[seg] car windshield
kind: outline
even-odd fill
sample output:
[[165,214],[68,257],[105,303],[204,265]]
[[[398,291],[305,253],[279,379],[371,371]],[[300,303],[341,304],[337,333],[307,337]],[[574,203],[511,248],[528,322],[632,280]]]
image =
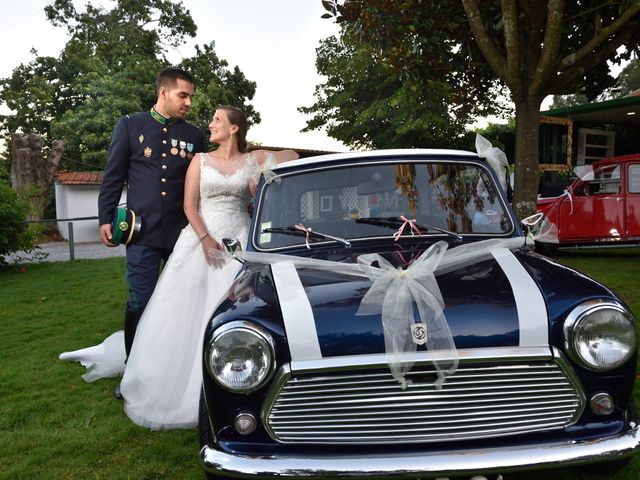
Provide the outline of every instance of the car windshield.
[[[446,231],[459,234],[502,235],[509,233],[514,229],[502,199],[489,173],[476,163],[446,162],[431,162],[360,164],[319,169],[283,175],[265,187],[257,215],[253,239],[257,248],[270,249],[319,242],[336,241],[319,235],[324,234],[351,240],[374,237],[392,237],[406,219],[415,220],[420,234],[452,238]],[[417,230],[406,224],[402,235],[418,234]],[[302,227],[319,233],[307,237]]]

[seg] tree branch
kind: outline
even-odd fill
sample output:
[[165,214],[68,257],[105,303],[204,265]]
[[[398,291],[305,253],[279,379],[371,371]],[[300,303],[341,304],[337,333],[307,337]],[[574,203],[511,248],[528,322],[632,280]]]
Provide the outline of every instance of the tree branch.
[[549,0],[548,7],[545,31],[543,43],[542,52],[535,70],[535,73],[530,84],[529,93],[535,95],[540,94],[544,84],[550,79],[553,74],[553,70],[556,65],[556,60],[559,50],[561,35],[561,31],[564,8],[564,0]]
[[516,85],[520,84],[520,70],[521,64],[520,51],[520,47],[518,35],[518,17],[515,4],[515,0],[502,0],[502,15],[504,28],[506,56],[506,73],[509,79],[506,84],[512,85]]
[[637,32],[630,30],[626,30],[620,34],[611,41],[603,45],[579,65],[575,65],[567,69],[555,78],[548,86],[548,92],[556,94],[575,93],[575,84],[588,72],[600,63],[604,61],[622,45],[628,42]]
[[586,56],[591,54],[594,49],[604,42],[605,39],[619,31],[633,17],[640,12],[640,0],[631,6],[610,25],[599,32],[577,52],[571,54],[562,59],[559,65],[559,71],[562,71],[574,65],[584,59]]
[[506,83],[511,86],[507,73],[507,62],[496,46],[489,37],[485,31],[480,13],[477,7],[478,0],[462,0],[462,2],[469,25],[479,48],[487,61],[496,74]]

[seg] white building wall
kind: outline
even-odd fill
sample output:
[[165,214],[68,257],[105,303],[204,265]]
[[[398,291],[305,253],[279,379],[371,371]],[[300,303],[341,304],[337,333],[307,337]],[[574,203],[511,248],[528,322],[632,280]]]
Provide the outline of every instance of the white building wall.
[[[56,217],[60,219],[66,219],[98,216],[98,197],[100,185],[72,185],[55,183],[56,210]],[[73,231],[74,243],[100,242],[98,219],[93,220],[73,221]],[[57,222],[59,232],[65,240],[69,240],[69,221]],[[123,190],[119,204],[126,202],[126,190]]]

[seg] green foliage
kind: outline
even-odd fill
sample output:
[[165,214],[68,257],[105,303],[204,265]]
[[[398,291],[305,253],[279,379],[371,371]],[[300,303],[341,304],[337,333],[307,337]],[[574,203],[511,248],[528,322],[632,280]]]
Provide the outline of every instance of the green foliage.
[[630,61],[620,73],[617,80],[618,82],[616,92],[618,96],[625,96],[634,91],[640,89],[640,59],[636,57]]
[[390,73],[388,66],[377,58],[371,46],[358,43],[347,29],[343,29],[339,38],[331,37],[323,41],[317,51],[316,65],[318,72],[326,78],[326,82],[316,87],[315,104],[309,107],[299,108],[300,112],[312,116],[304,130],[326,129],[328,135],[356,148],[458,147],[464,142],[465,126],[476,115],[495,113],[495,102],[490,106],[466,101],[455,87],[447,82],[430,78],[420,81],[411,76],[403,77]]
[[232,71],[228,69],[228,62],[219,58],[215,52],[215,41],[205,45],[195,47],[196,53],[193,57],[185,59],[181,62],[180,66],[193,74],[196,80],[196,90],[190,112],[190,116],[195,122],[206,134],[204,138],[208,138],[208,126],[218,105],[230,105],[242,109],[245,113],[250,123],[255,124],[260,123],[260,115],[248,101],[254,97],[256,89],[256,83],[247,79],[237,66]]
[[[41,134],[47,143],[56,138],[65,140],[65,156],[60,169],[95,170],[105,166],[112,131],[119,116],[149,109],[156,99],[155,78],[159,70],[169,65],[165,56],[167,49],[179,46],[186,38],[195,36],[196,26],[189,12],[181,2],[168,0],[123,0],[111,3],[112,7],[87,3],[83,11],[77,10],[73,0],[56,0],[44,9],[51,24],[68,30],[69,40],[58,58],[37,56],[36,51],[32,60],[15,68],[11,76],[0,80],[0,100],[12,113],[0,117],[0,135],[7,141],[12,131]],[[226,61],[217,58],[212,44],[197,48],[195,57],[182,61],[182,67],[195,69],[198,96],[188,119],[205,129],[212,116],[211,104],[230,103],[246,110],[256,124],[261,120],[249,102],[255,94],[255,83],[247,80],[239,69],[229,70]]]
[[568,95],[554,95],[552,98],[552,103],[549,109],[556,109],[588,103],[586,95],[582,94],[570,94]]
[[29,228],[25,222],[29,213],[29,209],[27,201],[19,199],[17,194],[6,181],[0,179],[0,266],[5,262],[5,256],[16,251],[24,251],[31,254],[36,248],[36,243],[38,236],[38,229],[34,228]]
[[484,105],[494,88],[507,88],[515,109],[517,123],[516,134],[515,202],[519,213],[534,213],[538,187],[537,177],[529,173],[538,170],[538,137],[540,104],[547,95],[582,93],[591,100],[616,82],[610,74],[610,66],[629,59],[634,51],[640,50],[640,3],[636,0],[605,2],[599,0],[524,2],[507,2],[496,0],[445,0],[434,2],[419,0],[390,1],[386,0],[323,0],[326,16],[334,19],[362,45],[370,48],[375,60],[400,79],[414,78],[416,82],[443,81],[464,98],[459,111],[464,112],[471,105]]

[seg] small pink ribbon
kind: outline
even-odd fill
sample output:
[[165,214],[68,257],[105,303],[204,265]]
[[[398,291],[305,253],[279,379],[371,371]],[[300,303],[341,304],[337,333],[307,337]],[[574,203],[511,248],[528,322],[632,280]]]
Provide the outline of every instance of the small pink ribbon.
[[305,233],[305,239],[306,247],[310,250],[310,246],[309,241],[312,230],[310,227],[306,227],[301,223],[295,225],[296,230],[304,231]]
[[412,236],[414,233],[421,234],[420,230],[415,226],[416,219],[411,220],[407,219],[404,215],[400,215],[400,219],[404,221],[404,222],[393,236],[394,237],[394,241],[398,241],[402,235],[403,232],[407,225],[409,225]]

